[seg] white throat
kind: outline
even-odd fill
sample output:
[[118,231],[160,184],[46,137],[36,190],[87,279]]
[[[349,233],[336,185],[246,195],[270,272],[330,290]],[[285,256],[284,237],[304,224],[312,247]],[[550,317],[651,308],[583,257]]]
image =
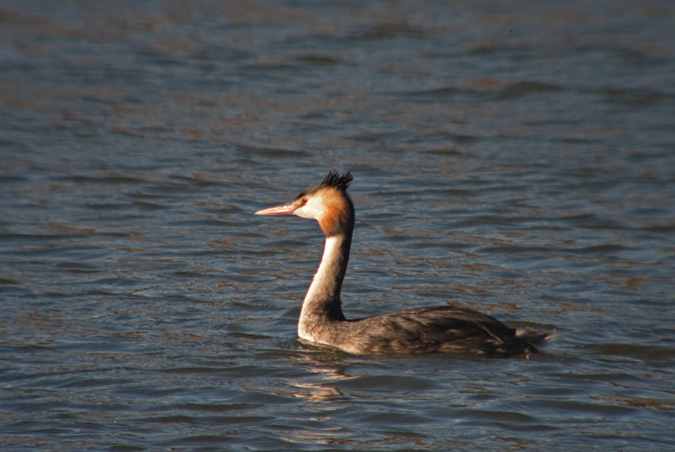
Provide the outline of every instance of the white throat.
[[326,238],[324,251],[321,262],[304,299],[298,325],[298,334],[300,338],[315,342],[321,342],[322,326],[334,321],[341,321],[345,320],[341,307],[340,293],[349,257],[349,249],[351,242],[351,237],[344,235],[337,235]]
[[336,278],[342,269],[342,265],[347,265],[343,260],[342,244],[345,238],[341,236],[334,236],[326,238],[324,252],[320,264],[306,295],[304,301],[327,299],[331,300],[336,298],[339,299],[340,293],[341,281],[337,284]]

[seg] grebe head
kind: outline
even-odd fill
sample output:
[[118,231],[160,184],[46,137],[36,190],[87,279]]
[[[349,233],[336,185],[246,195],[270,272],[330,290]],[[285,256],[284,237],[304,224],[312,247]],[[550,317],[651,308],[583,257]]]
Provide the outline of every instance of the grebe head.
[[354,212],[353,205],[346,191],[353,178],[349,172],[341,175],[335,171],[331,171],[318,186],[304,190],[294,200],[288,203],[258,211],[255,215],[282,215],[291,214],[304,218],[317,220],[326,237],[352,230],[354,221]]

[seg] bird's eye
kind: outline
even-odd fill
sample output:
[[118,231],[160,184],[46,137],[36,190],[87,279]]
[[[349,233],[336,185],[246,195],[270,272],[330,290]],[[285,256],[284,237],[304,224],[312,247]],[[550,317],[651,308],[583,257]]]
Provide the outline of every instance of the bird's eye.
[[301,201],[303,205],[307,204],[307,200],[308,202],[307,198],[303,198],[302,201]]

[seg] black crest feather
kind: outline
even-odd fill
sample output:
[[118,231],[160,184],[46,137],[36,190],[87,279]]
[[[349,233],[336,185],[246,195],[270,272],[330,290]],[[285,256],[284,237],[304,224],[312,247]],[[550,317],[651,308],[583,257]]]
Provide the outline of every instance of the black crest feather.
[[346,191],[353,178],[350,172],[347,172],[341,175],[338,171],[331,170],[318,187],[329,187],[344,191]]

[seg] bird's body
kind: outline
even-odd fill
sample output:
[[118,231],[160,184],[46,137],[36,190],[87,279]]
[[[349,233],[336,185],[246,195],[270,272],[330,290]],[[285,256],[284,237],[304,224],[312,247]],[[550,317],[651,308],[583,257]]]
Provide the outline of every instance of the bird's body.
[[303,302],[298,327],[299,338],[312,343],[335,347],[349,353],[358,354],[412,354],[438,352],[470,353],[491,356],[507,356],[521,353],[527,355],[536,352],[536,345],[545,340],[549,333],[514,330],[492,317],[471,309],[457,306],[442,306],[415,308],[357,320],[347,320],[342,311],[340,293],[348,262],[354,223],[354,208],[346,190],[353,177],[348,173],[341,175],[332,171],[318,186],[304,191],[292,202],[256,212],[261,215],[273,215],[290,214],[317,220],[326,237],[325,247],[321,262]]

